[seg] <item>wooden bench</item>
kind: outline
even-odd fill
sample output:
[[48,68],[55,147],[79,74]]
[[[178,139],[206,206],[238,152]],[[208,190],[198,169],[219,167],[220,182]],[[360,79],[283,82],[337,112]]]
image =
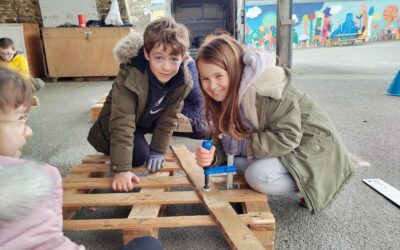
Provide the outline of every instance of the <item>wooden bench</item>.
[[38,97],[36,96],[32,96],[31,101],[31,107],[38,107],[40,106],[40,102]]
[[[213,176],[210,181],[211,192],[203,192],[204,176],[202,169],[196,166],[194,155],[183,145],[172,146],[173,154],[166,155],[166,164],[159,172],[141,177],[141,184],[134,183],[134,188],[139,188],[140,192],[120,193],[91,193],[97,189],[111,189],[112,178],[105,175],[109,170],[109,157],[101,155],[90,155],[85,157],[80,164],[72,167],[67,177],[63,179],[64,197],[63,207],[64,219],[64,230],[111,230],[122,229],[124,244],[134,238],[149,235],[158,237],[158,228],[170,228],[208,226],[219,226],[225,238],[230,245],[232,249],[273,249],[275,236],[275,220],[270,210],[266,195],[259,193],[248,188],[242,176],[235,175],[234,184],[241,187],[230,191],[222,189],[226,182],[226,176]],[[80,208],[94,206],[133,206],[127,218],[109,219],[73,219],[74,215]],[[209,210],[209,215],[194,215],[162,217],[165,206],[173,204],[199,204],[200,202]],[[243,212],[239,214],[232,208],[231,203],[239,203],[242,207]],[[184,191],[174,191],[176,187],[191,187]],[[135,168],[134,172],[146,172],[145,168]],[[181,175],[176,175],[178,170]]]
[[331,44],[333,45],[331,46],[336,46],[351,45],[360,44],[364,42],[364,39],[356,33],[349,33],[347,34],[343,34],[335,35],[332,40]]
[[[179,118],[176,129],[174,130],[177,132],[184,132],[188,133],[193,132],[191,125],[188,119],[188,118],[181,114],[179,114],[178,117]],[[91,112],[92,122],[96,122],[103,107],[107,96],[105,95],[106,96],[102,96],[96,103],[91,106]]]

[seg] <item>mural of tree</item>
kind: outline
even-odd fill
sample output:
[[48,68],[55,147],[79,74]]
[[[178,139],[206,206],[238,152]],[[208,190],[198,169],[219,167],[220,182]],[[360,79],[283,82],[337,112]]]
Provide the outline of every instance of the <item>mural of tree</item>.
[[384,19],[390,26],[396,19],[397,21],[398,14],[398,10],[397,6],[392,5],[385,7],[383,14]]
[[397,31],[393,26],[393,22],[397,20],[398,16],[398,10],[397,6],[392,5],[388,5],[384,10],[383,15],[384,20],[388,23],[388,29],[387,27],[386,32],[389,36],[390,35],[396,36],[397,35]]
[[309,13],[308,17],[310,22],[310,28],[309,41],[310,45],[312,43],[314,39],[313,38],[313,20],[314,20],[316,16],[314,12],[310,12],[312,13]]

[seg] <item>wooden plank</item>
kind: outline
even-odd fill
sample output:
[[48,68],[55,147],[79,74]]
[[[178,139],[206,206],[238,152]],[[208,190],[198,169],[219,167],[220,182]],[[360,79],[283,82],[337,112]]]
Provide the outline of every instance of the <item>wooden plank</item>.
[[[63,208],[63,219],[66,220],[71,219],[80,208],[81,206],[82,205],[78,204],[75,206],[71,206],[67,208]],[[85,178],[93,176],[102,176],[105,174],[103,173],[99,173],[96,172],[92,173],[74,173],[67,175],[71,177],[76,177]],[[63,197],[71,195],[80,194],[84,192],[84,190],[63,190]],[[88,192],[90,192],[90,190],[85,190]]]
[[[159,189],[149,190],[144,190],[142,189],[140,193],[116,193],[94,194],[70,194],[64,195],[63,207],[65,208],[79,206],[117,206],[140,205],[151,205],[174,204],[195,204],[203,202],[195,191],[184,191],[164,192],[160,193]],[[239,190],[221,190],[219,193],[219,198],[227,202],[253,202],[258,201],[265,202],[265,194],[257,193],[249,189],[241,189]]]
[[31,107],[39,107],[40,105],[40,101],[38,97],[36,96],[32,96],[31,101]]
[[[143,229],[148,228],[148,229],[156,227],[159,228],[174,228],[185,227],[208,226],[213,226],[217,225],[217,222],[213,216],[207,215],[196,215],[192,216],[177,216],[136,219],[102,219],[80,220],[65,220],[63,223],[63,229],[66,230],[82,231],[89,230],[104,230],[127,229]],[[238,216],[243,222],[246,225],[271,223],[271,214],[267,213],[256,213],[252,214],[243,214]],[[251,247],[246,249],[252,249]]]
[[[89,155],[85,156],[82,160],[82,163],[109,163],[110,161],[110,156],[101,154],[96,154],[94,155]],[[166,154],[165,157],[165,161],[168,162],[178,162],[178,160],[175,155],[171,154]]]
[[[273,222],[269,224],[261,225],[249,225],[250,229],[260,241],[266,249],[274,249],[275,233],[275,222],[273,218]],[[271,214],[272,217],[273,217],[272,213],[271,213],[270,208],[267,202],[257,202],[253,201],[251,202],[245,202],[243,205],[244,212],[247,213],[265,212],[266,211]]]
[[[162,210],[162,206],[159,204],[146,204],[148,205],[137,206],[133,206],[128,217],[130,219],[135,219],[156,218],[160,214]],[[152,228],[150,229],[127,230],[123,230],[123,241],[125,245],[131,240],[140,237],[148,235],[158,238],[158,228]],[[145,196],[151,194],[160,195],[165,195],[164,193],[167,189],[163,188],[157,189],[149,189],[151,188],[146,189],[142,188],[140,191],[140,194]],[[158,177],[165,177],[171,174],[167,172],[157,172],[152,174],[153,176]]]
[[[190,182],[186,176],[179,176],[159,177],[157,178],[153,176],[147,176],[143,177],[140,177],[141,183],[133,183],[133,188],[162,188],[175,187],[190,186]],[[63,189],[65,190],[76,189],[80,189],[84,190],[89,189],[112,189],[112,178],[72,178],[66,177],[63,181]]]
[[[97,172],[101,172],[105,173],[110,172],[110,164],[108,163],[82,163],[84,164],[79,164],[74,166],[70,169],[69,173],[84,173]],[[167,172],[181,169],[180,165],[176,162],[165,162],[164,167],[159,170],[162,172]],[[144,172],[148,171],[146,167],[140,167],[136,168],[132,168],[131,172]]]
[[204,177],[203,170],[199,167],[196,166],[194,155],[183,145],[172,146],[172,149],[177,156],[184,170],[195,187],[196,192],[203,198],[205,204],[210,212],[216,219],[225,237],[232,249],[264,249],[262,244],[250,230],[240,217],[233,209],[228,202],[223,201],[219,197],[219,191],[213,183],[210,183],[211,190],[208,192],[203,191],[204,181]]
[[[243,187],[248,187],[248,186],[245,180],[244,176],[236,174],[233,178],[233,185],[240,185]],[[211,176],[211,182],[212,182],[216,185],[226,185],[226,175],[221,175],[223,176]]]
[[100,104],[98,103],[91,105],[91,114],[92,122],[96,122],[101,111],[104,105],[103,103]]

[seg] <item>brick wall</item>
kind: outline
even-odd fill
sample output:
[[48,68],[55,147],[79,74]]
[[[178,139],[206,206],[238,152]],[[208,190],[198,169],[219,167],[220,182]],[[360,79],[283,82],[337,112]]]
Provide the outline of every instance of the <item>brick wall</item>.
[[[0,0],[0,23],[37,23],[42,27],[42,21],[41,17],[39,4],[39,0]],[[96,0],[96,3],[100,19],[104,19],[107,15],[111,5],[111,0]],[[119,5],[122,19],[124,21],[128,20],[127,12],[125,6],[125,0],[118,0]]]

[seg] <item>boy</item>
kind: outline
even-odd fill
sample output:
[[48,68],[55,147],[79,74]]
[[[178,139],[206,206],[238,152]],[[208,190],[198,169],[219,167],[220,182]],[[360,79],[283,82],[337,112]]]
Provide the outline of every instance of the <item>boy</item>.
[[37,91],[43,87],[44,87],[44,83],[41,79],[37,78],[32,78],[29,72],[28,62],[24,55],[22,51],[17,51],[14,44],[13,40],[4,36],[3,38],[0,38],[0,66],[5,67],[9,69],[17,72],[22,75],[23,78],[28,79],[31,85],[33,91]]
[[[134,174],[130,172],[131,167],[137,167],[146,164],[150,172],[154,172],[162,167],[165,154],[169,145],[171,136],[177,124],[178,116],[182,109],[184,99],[193,87],[184,59],[189,46],[189,37],[188,30],[183,25],[176,23],[173,19],[165,17],[152,22],[146,27],[143,37],[136,33],[131,33],[118,44],[114,52],[119,61],[127,61],[120,64],[120,70],[115,80],[97,121],[90,130],[88,140],[96,150],[110,156],[111,160],[111,169],[115,174],[113,178],[112,189],[127,192],[133,189],[132,181],[139,182],[139,178]],[[153,133],[150,145],[146,142],[145,133]]]

